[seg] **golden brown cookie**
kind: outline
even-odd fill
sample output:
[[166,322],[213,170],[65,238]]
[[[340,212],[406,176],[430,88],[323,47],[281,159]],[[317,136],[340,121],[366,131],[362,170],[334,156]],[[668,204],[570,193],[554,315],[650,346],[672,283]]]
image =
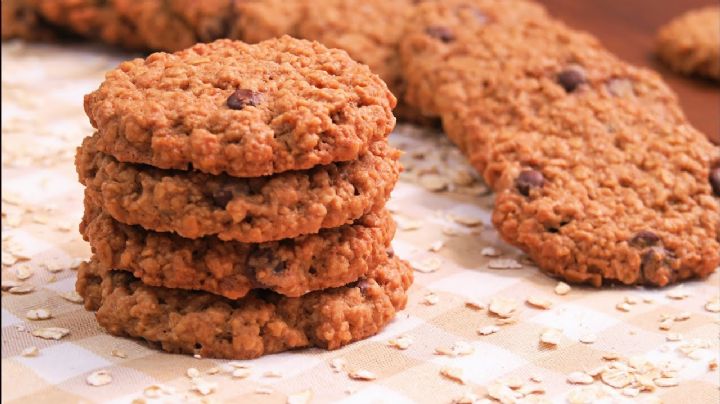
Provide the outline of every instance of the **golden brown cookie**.
[[406,291],[412,281],[412,269],[404,262],[396,258],[390,258],[363,278],[346,286],[310,293],[301,297],[289,298],[259,289],[241,299],[232,300],[207,293],[146,286],[126,271],[112,271],[93,260],[80,266],[76,288],[85,301],[85,307],[96,312],[97,322],[111,334],[141,338],[169,352],[195,354],[205,357],[236,359],[248,359],[271,353],[311,346],[329,349],[336,349],[351,342],[376,334],[405,306],[407,299]]
[[689,11],[674,19],[660,29],[657,38],[657,52],[661,59],[669,66],[678,72],[685,74],[695,74],[720,81],[720,6],[715,5]]

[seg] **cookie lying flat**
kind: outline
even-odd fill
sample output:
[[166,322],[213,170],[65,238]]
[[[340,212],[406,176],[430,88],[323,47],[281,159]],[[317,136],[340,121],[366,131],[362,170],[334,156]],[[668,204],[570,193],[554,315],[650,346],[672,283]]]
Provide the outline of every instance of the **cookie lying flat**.
[[396,123],[391,111],[396,101],[383,82],[366,67],[355,62],[343,51],[328,49],[317,43],[284,37],[250,45],[237,41],[221,40],[208,44],[200,44],[175,54],[155,53],[147,58],[122,63],[119,68],[108,73],[99,89],[85,97],[85,109],[99,135],[98,149],[125,162],[143,163],[166,169],[194,169],[213,174],[225,173],[240,177],[254,177],[292,170],[308,169],[318,165],[355,159],[366,152],[371,144],[386,138]]
[[76,165],[80,180],[86,187],[86,195],[96,204],[120,222],[163,232],[171,231],[190,239],[216,234],[220,239],[247,242],[262,242],[294,237],[346,224],[385,204],[398,178],[400,170],[399,153],[385,142],[377,142],[371,146],[369,152],[354,161],[319,166],[305,171],[295,171],[257,178],[239,178],[222,175],[215,176],[197,172],[164,170],[142,165],[117,162],[113,157],[97,151],[98,137],[96,135],[85,140],[76,157]]
[[362,279],[347,286],[311,293],[298,298],[289,298],[258,289],[241,300],[231,300],[207,293],[146,286],[125,271],[109,271],[96,261],[82,264],[79,269],[76,289],[84,299],[86,308],[96,311],[97,322],[111,334],[142,338],[161,347],[168,352],[198,354],[204,357],[235,359],[248,359],[271,353],[311,346],[335,349],[354,341],[376,334],[406,305],[406,291],[412,281],[412,269],[398,258],[392,258]]
[[190,240],[168,233],[158,233],[119,223],[88,202],[80,228],[85,239],[89,242],[98,261],[107,267],[130,271],[146,285],[174,288],[202,290],[234,299],[243,297],[253,288],[268,289],[285,296],[296,297],[311,291],[342,286],[363,276],[385,260],[395,229],[395,224],[389,212],[384,210],[366,215],[351,224],[292,239],[258,244],[249,244],[231,241],[225,242],[213,237]]
[[657,38],[657,52],[661,59],[674,70],[684,74],[695,74],[720,81],[720,6],[716,5],[689,11],[671,21],[660,29]]
[[[368,66],[383,79],[396,97],[401,101],[405,86],[402,76],[398,51],[399,41],[403,33],[405,21],[412,11],[415,1],[411,0],[396,0],[392,1],[382,0],[331,0],[323,2],[322,7],[309,6],[298,23],[296,32],[299,37],[320,42],[329,47],[346,50],[352,58]],[[400,120],[420,120],[419,112],[400,102],[394,113]]]
[[720,209],[711,184],[720,163],[720,150],[688,124],[672,93],[656,74],[622,63],[585,34],[580,34],[549,18],[534,5],[520,1],[502,2],[507,10],[491,1],[427,3],[420,6],[403,45],[404,66],[414,69],[407,74],[417,96],[433,86],[437,97],[423,107],[440,115],[449,138],[456,142],[497,193],[493,222],[504,239],[524,250],[545,271],[574,282],[664,285],[694,276],[705,276],[714,271],[720,261],[719,251]]

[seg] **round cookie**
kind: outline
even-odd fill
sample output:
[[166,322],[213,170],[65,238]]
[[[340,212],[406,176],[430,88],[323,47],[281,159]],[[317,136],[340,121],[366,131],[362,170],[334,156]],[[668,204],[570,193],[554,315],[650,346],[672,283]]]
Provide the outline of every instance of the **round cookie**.
[[237,177],[256,177],[291,170],[307,169],[318,165],[355,159],[367,152],[370,144],[386,138],[396,123],[391,111],[397,102],[383,82],[366,67],[353,61],[344,51],[331,50],[317,43],[284,37],[250,45],[237,41],[219,40],[209,44],[199,44],[175,54],[155,53],[147,58],[122,63],[119,68],[108,73],[99,89],[85,97],[85,109],[99,135],[98,149],[125,162],[145,163],[161,168],[186,170],[190,168],[212,174],[226,173]]
[[143,284],[126,271],[110,271],[95,259],[79,267],[76,289],[83,298],[87,309],[96,311],[97,322],[111,334],[141,338],[173,353],[199,354],[203,357],[234,359],[248,359],[287,350],[311,346],[333,349],[378,333],[405,305],[407,300],[406,290],[412,282],[412,269],[404,262],[395,257],[373,270],[364,278],[342,287],[310,293],[298,298],[284,297],[268,291],[256,290],[242,299],[232,300],[207,293],[148,286]]
[[254,288],[268,289],[285,296],[296,297],[312,291],[341,286],[356,280],[384,261],[395,230],[395,223],[387,210],[370,213],[350,224],[335,228],[322,230],[318,233],[280,241],[255,244],[225,241],[212,237],[190,240],[173,234],[148,231],[138,226],[123,225],[86,200],[86,210],[80,229],[84,237],[90,244],[97,260],[104,266],[129,271],[147,285],[206,291],[232,299],[242,298]]
[[661,59],[669,66],[676,71],[685,74],[695,74],[720,81],[720,6],[716,5],[689,11],[674,19],[660,29],[657,36],[657,52]]
[[304,171],[293,171],[259,178],[239,178],[226,175],[210,175],[198,172],[172,171],[146,166],[119,162],[112,157],[96,150],[98,135],[85,139],[76,157],[76,165],[81,183],[85,184],[87,197],[120,222],[163,232],[171,231],[190,239],[216,234],[221,240],[233,240],[245,242],[262,242],[294,237],[346,224],[384,205],[398,179],[400,170],[399,153],[385,142],[376,142],[357,160],[320,166]]

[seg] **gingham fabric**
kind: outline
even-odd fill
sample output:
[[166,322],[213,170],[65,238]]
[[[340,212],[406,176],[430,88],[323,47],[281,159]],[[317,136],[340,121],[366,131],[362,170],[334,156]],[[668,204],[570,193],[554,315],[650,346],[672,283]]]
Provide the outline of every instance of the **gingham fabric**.
[[[81,194],[72,162],[76,145],[92,131],[82,110],[82,96],[98,86],[107,70],[132,55],[109,54],[103,49],[5,43],[2,47],[2,190],[3,290],[30,268],[33,275],[21,282],[35,288],[28,294],[2,293],[2,402],[14,403],[117,402],[181,402],[185,401],[261,403],[309,402],[383,403],[448,403],[459,398],[486,400],[488,388],[513,385],[512,391],[536,390],[524,400],[573,401],[621,402],[718,403],[720,382],[717,368],[719,319],[710,301],[717,298],[720,276],[686,284],[680,289],[611,288],[600,290],[576,287],[564,296],[553,292],[558,281],[541,274],[517,250],[500,241],[490,223],[492,194],[454,191],[431,192],[427,189],[445,188],[449,172],[466,173],[468,167],[440,134],[400,126],[392,136],[392,142],[408,151],[403,158],[409,167],[389,203],[400,224],[394,245],[397,254],[418,266],[406,309],[379,335],[335,351],[310,349],[267,356],[241,364],[250,367],[247,378],[234,377],[226,372],[229,362],[163,353],[141,342],[107,335],[81,305],[64,299],[62,293],[74,290],[76,260],[89,257],[89,248],[76,231],[82,213]],[[644,359],[657,366],[669,362],[678,370],[666,373],[669,387],[658,387],[651,393],[611,387],[598,376],[586,385],[569,383],[568,375],[608,364],[611,352],[630,364]],[[511,323],[466,303],[471,300],[487,306],[495,298],[510,299],[518,304]],[[71,332],[59,341],[33,337],[32,331],[46,327],[63,327]],[[192,389],[194,381],[186,375],[188,367],[197,369],[202,380],[215,389],[205,396]],[[93,387],[86,379],[100,369],[109,372],[111,383]],[[540,335],[549,328],[560,330],[556,346],[540,343]],[[51,319],[32,321],[25,318],[31,309],[49,309]],[[552,301],[550,309],[535,308],[525,302],[531,296]],[[347,374],[363,370],[377,377],[373,380],[354,380]],[[456,344],[456,355],[438,354],[435,350]],[[387,342],[402,336],[411,343],[401,348]],[[477,331],[499,323],[497,332],[482,336]],[[482,224],[464,222],[458,217],[470,217]],[[340,358],[345,364],[341,370],[332,368]],[[27,354],[32,346],[38,349],[37,355]]]

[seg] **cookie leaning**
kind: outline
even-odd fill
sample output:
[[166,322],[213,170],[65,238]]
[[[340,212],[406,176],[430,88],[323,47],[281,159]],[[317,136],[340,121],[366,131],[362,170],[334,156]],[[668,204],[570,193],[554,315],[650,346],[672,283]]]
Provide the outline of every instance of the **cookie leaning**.
[[190,239],[216,234],[221,240],[233,240],[245,242],[262,242],[294,237],[346,224],[384,205],[398,179],[400,170],[399,153],[385,142],[377,142],[370,146],[369,152],[354,161],[318,166],[306,171],[293,171],[260,178],[238,178],[225,175],[215,176],[197,172],[163,170],[148,166],[119,162],[109,155],[97,151],[98,135],[86,139],[76,155],[76,165],[80,180],[86,187],[86,196],[118,221],[162,232],[173,232]]
[[720,81],[720,6],[715,5],[689,11],[674,19],[660,29],[657,36],[657,52],[661,59],[669,66],[678,72],[685,74],[696,74]]
[[396,258],[391,258],[362,279],[346,286],[312,293],[296,298],[288,298],[263,290],[253,291],[243,299],[232,300],[203,292],[192,292],[144,285],[127,272],[108,270],[95,260],[82,264],[78,272],[77,291],[84,299],[86,308],[96,311],[97,322],[111,334],[141,338],[158,345],[168,352],[198,354],[204,357],[235,359],[248,359],[271,353],[311,346],[329,349],[336,349],[351,342],[374,335],[393,318],[396,312],[404,307],[407,299],[406,292],[412,281],[412,271],[407,264]]
[[[570,29],[539,12],[523,8],[526,2],[503,2],[508,11],[492,2],[478,0],[471,2],[423,3],[403,46],[410,67],[419,92],[431,83],[437,96],[424,107],[440,115],[449,138],[456,142],[497,193],[493,222],[504,239],[526,251],[542,270],[569,280],[599,285],[615,282],[663,286],[686,278],[707,276],[718,266],[720,212],[710,183],[720,161],[720,151],[688,124],[673,94],[656,74],[622,63],[586,35]],[[545,44],[526,48],[537,40]],[[488,16],[480,22],[477,15]]]
[[284,37],[250,45],[237,41],[219,40],[209,44],[199,44],[176,54],[156,53],[146,58],[122,63],[119,68],[108,73],[99,89],[85,97],[85,109],[99,135],[98,149],[125,162],[143,163],[166,169],[193,169],[212,174],[226,173],[237,177],[254,177],[355,159],[366,152],[372,143],[386,138],[396,123],[391,111],[396,101],[383,82],[366,67],[353,61],[344,51],[330,50],[317,43]]
[[146,285],[206,291],[232,299],[242,298],[254,288],[268,289],[282,295],[296,297],[312,291],[342,286],[358,279],[386,260],[388,250],[395,231],[395,224],[389,212],[383,210],[365,215],[351,224],[292,239],[256,244],[225,241],[212,237],[190,240],[173,234],[148,231],[138,226],[125,225],[116,221],[86,200],[86,211],[79,230],[90,244],[98,262],[106,267],[129,271]]

